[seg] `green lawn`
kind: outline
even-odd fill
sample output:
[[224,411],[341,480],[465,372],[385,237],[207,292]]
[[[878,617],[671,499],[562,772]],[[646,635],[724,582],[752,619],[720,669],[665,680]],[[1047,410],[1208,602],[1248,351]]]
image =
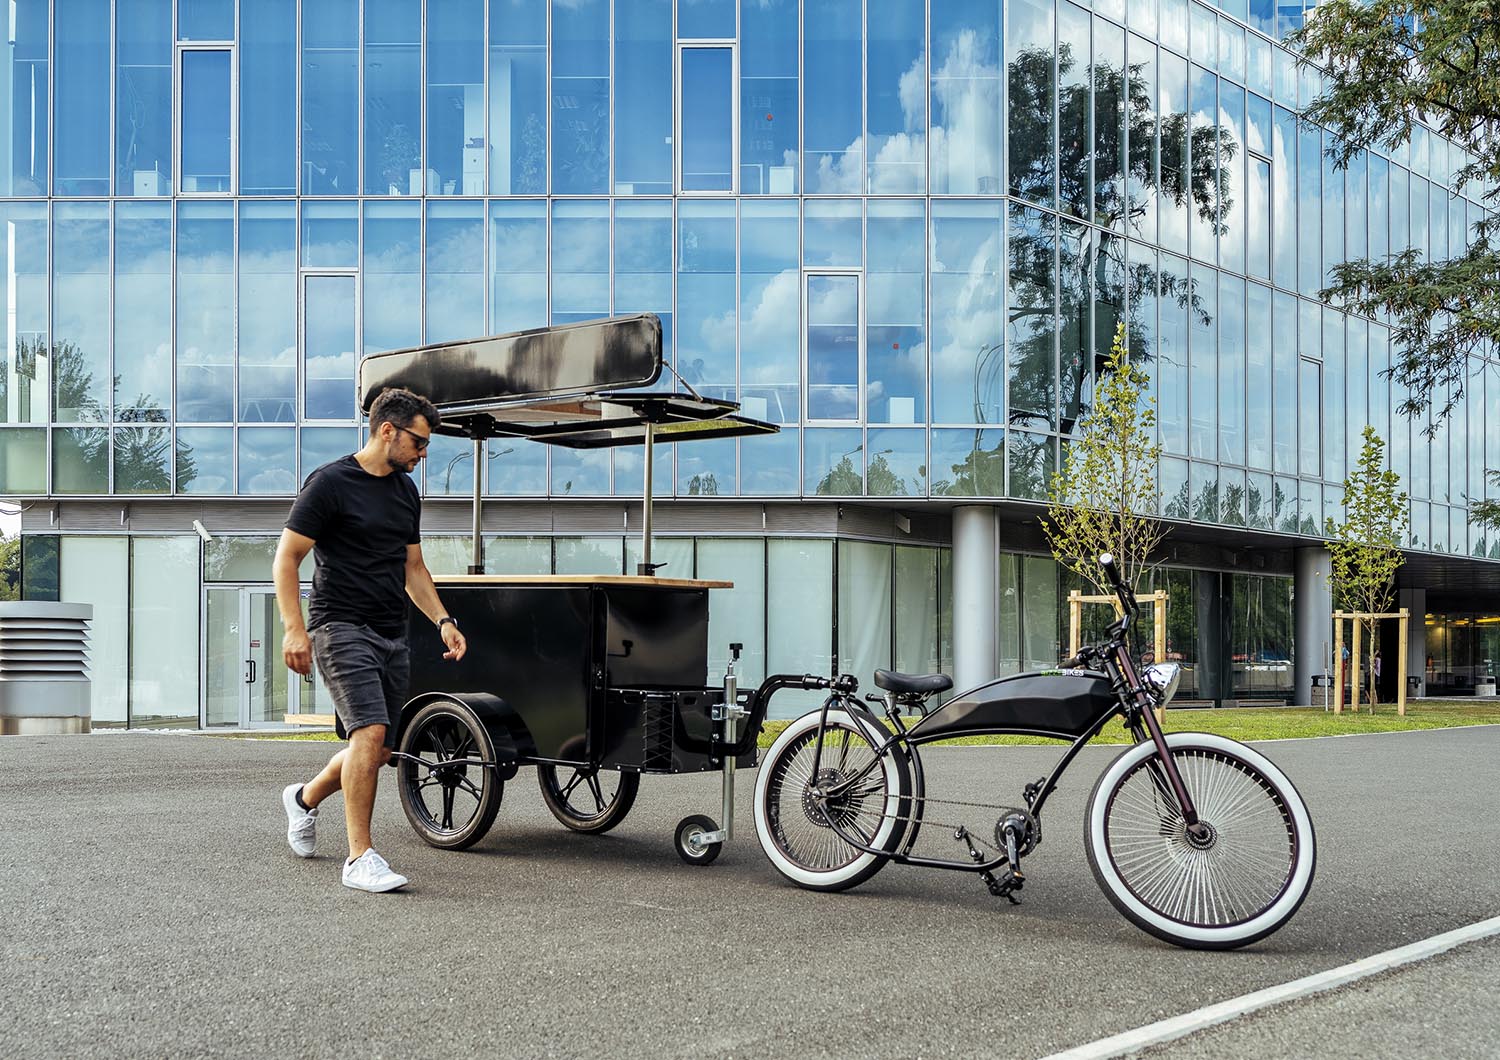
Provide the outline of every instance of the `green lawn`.
[[[1166,718],[1167,731],[1205,731],[1244,741],[1311,737],[1500,724],[1500,701],[1448,700],[1431,700],[1409,703],[1406,716],[1397,715],[1395,704],[1381,704],[1372,715],[1367,708],[1358,713],[1333,714],[1320,708],[1245,708],[1168,710]],[[226,733],[221,737],[316,741],[337,741],[337,737],[329,730],[280,734]],[[997,736],[993,737],[966,737],[942,743],[963,744],[1037,744],[1056,743],[1042,738]],[[1110,722],[1095,742],[1123,744],[1131,741],[1119,722]],[[766,721],[759,743],[766,748],[789,722]]]

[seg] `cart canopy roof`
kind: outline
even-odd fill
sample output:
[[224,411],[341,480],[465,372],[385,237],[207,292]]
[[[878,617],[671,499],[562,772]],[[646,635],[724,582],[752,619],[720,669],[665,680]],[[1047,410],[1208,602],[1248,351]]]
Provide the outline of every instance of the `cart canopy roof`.
[[639,314],[374,354],[360,363],[358,385],[361,410],[367,412],[383,388],[402,387],[428,397],[443,416],[436,433],[469,438],[520,437],[575,448],[594,448],[643,443],[649,423],[655,442],[674,442],[699,438],[776,433],[778,427],[739,415],[737,402],[705,398],[695,393],[641,392],[659,379],[663,368],[661,323],[654,314]]

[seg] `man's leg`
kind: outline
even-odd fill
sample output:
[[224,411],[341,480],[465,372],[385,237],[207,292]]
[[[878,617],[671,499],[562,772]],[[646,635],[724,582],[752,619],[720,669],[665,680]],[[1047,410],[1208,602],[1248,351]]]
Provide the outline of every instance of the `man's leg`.
[[345,814],[350,860],[358,858],[371,848],[370,828],[380,768],[390,760],[390,750],[384,745],[386,725],[365,725],[351,733],[349,747],[334,758],[319,779],[334,769],[335,763],[341,756],[338,773],[345,799]]
[[341,789],[341,775],[343,766],[350,749],[345,748],[336,753],[325,767],[315,778],[304,785],[302,789],[302,800],[309,809],[315,808],[328,797]]

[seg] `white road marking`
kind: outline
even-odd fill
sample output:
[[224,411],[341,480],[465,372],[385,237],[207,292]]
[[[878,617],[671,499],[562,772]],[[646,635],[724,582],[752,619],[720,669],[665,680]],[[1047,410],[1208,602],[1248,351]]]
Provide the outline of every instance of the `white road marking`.
[[1246,1015],[1276,1004],[1317,994],[1403,965],[1432,957],[1460,945],[1500,934],[1500,915],[1329,970],[1203,1008],[1050,1055],[1043,1060],[1099,1060],[1116,1057],[1154,1045],[1164,1043]]

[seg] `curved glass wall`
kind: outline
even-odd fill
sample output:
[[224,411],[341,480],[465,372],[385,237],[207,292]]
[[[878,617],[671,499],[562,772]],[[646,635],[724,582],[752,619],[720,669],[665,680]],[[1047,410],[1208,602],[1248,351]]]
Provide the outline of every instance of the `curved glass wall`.
[[[1319,83],[1271,38],[1301,24],[1302,9],[1254,2],[1016,0],[1003,5],[966,0],[787,0],[685,5],[663,0],[457,0],[437,6],[378,0],[238,5],[183,9],[157,0],[13,0],[0,78],[0,216],[9,323],[0,345],[0,494],[283,495],[353,428],[352,364],[367,351],[649,310],[663,318],[667,356],[685,382],[783,426],[783,434],[662,454],[662,494],[1038,498],[1092,401],[1094,368],[1123,320],[1160,413],[1162,514],[1183,520],[1307,535],[1335,512],[1365,424],[1376,426],[1412,499],[1411,547],[1500,558],[1500,543],[1469,527],[1467,505],[1493,489],[1482,470],[1500,463],[1500,377],[1477,357],[1453,415],[1434,431],[1396,411],[1406,395],[1384,377],[1396,358],[1386,321],[1352,318],[1314,300],[1339,260],[1415,248],[1436,259],[1462,250],[1482,214],[1475,189],[1451,190],[1463,154],[1423,128],[1402,148],[1329,166],[1326,134],[1295,119]],[[564,454],[497,445],[486,454],[485,488],[497,495],[614,496],[639,491],[638,453]],[[428,493],[466,491],[474,473],[464,452],[425,472]]]

